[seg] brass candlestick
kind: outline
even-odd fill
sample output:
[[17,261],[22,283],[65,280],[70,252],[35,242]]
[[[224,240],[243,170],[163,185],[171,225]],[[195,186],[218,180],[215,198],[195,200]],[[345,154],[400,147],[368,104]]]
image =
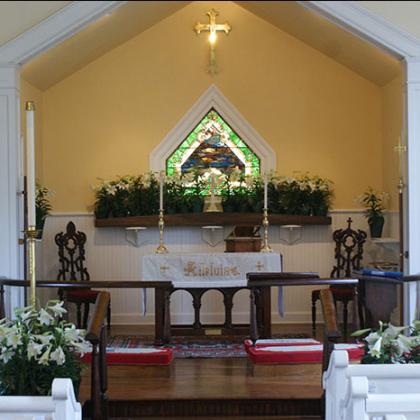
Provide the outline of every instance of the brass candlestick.
[[156,250],[155,253],[159,254],[163,254],[168,253],[168,249],[166,247],[164,243],[164,213],[163,209],[159,209],[159,220],[158,224],[159,230],[159,245]]
[[35,226],[29,226],[25,232],[28,248],[28,275],[30,283],[30,304],[35,307],[36,305],[36,276],[35,272],[36,268],[35,255],[35,244],[38,231]]
[[267,253],[271,253],[273,251],[272,250],[268,243],[268,229],[269,225],[268,216],[268,209],[264,207],[263,212],[263,222],[262,222],[264,229],[264,233],[263,244],[261,250],[261,252]]

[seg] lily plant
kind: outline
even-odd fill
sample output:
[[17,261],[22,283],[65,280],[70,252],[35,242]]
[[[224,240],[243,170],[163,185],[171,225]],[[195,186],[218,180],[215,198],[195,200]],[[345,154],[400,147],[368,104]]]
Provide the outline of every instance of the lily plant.
[[380,321],[378,330],[366,329],[356,331],[351,335],[355,337],[360,337],[367,334],[363,339],[365,346],[365,355],[361,362],[369,364],[374,363],[393,364],[400,363],[404,364],[409,363],[418,363],[417,357],[420,347],[420,321],[414,321],[412,327],[406,326],[397,327],[389,323],[384,323]]
[[55,300],[48,302],[44,308],[37,309],[33,306],[15,309],[15,320],[5,318],[0,321],[0,395],[49,395],[52,382],[55,377],[66,377],[71,378],[76,389],[80,383],[81,366],[79,354],[83,355],[91,349],[90,344],[84,339],[85,331],[77,329],[75,325],[64,320],[63,316],[66,312],[62,302]]

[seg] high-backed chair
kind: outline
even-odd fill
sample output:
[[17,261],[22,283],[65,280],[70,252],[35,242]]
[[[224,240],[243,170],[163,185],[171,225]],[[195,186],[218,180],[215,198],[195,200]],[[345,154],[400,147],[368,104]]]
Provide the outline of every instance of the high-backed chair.
[[[85,282],[90,281],[90,276],[85,265],[85,245],[87,238],[84,232],[77,231],[74,223],[71,220],[66,227],[66,232],[61,232],[55,235],[55,242],[58,247],[58,251],[60,267],[57,280],[65,280]],[[89,305],[95,303],[99,291],[88,288],[84,288],[68,290],[63,288],[58,290],[60,298],[64,299],[68,302],[75,303],[77,308],[77,322],[78,328],[87,328],[87,324],[89,313]],[[111,324],[111,308],[109,302],[107,313],[107,323],[109,329]],[[84,304],[83,322],[82,324],[81,308]]]
[[[351,277],[352,271],[360,269],[363,256],[363,246],[367,237],[367,233],[359,229],[357,231],[352,229],[351,225],[353,221],[350,217],[347,221],[348,225],[347,229],[339,229],[333,232],[333,239],[335,243],[335,255],[336,265],[334,266],[330,276],[338,278],[341,277]],[[348,303],[354,299],[354,288],[347,286],[331,286],[330,289],[333,295],[335,305],[338,301],[343,303],[343,329],[344,337],[347,338],[348,316]],[[311,297],[312,303],[312,327],[314,335],[316,330],[316,303],[320,298],[320,290],[314,290]],[[362,318],[362,314],[358,315]]]

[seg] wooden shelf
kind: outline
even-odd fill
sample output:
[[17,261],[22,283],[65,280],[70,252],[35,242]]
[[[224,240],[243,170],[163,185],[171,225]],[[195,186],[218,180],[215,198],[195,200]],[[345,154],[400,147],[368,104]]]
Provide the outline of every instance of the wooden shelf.
[[[174,214],[165,215],[165,226],[207,226],[211,225],[215,226],[247,224],[254,225],[259,225],[262,221],[262,215],[255,213],[228,213],[209,212],[205,213],[196,213]],[[151,216],[136,216],[117,218],[95,219],[95,227],[138,227],[142,226],[147,227],[156,227],[158,223],[158,215]],[[305,216],[291,215],[269,214],[269,223],[272,225],[331,225],[331,217],[327,216]]]

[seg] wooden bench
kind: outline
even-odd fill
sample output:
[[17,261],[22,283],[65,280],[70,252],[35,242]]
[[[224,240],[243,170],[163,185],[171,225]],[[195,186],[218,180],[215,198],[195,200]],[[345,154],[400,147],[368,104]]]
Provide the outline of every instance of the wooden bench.
[[[352,390],[352,378],[359,377],[365,378],[364,397],[367,391],[369,395],[374,397],[369,400],[374,401],[377,395],[388,395],[389,401],[397,399],[401,396],[407,400],[414,397],[405,397],[406,394],[417,395],[417,404],[420,408],[419,400],[420,390],[420,364],[411,364],[407,365],[399,364],[388,365],[374,364],[350,364],[347,352],[336,350],[332,352],[328,369],[323,376],[323,387],[325,391],[326,416],[326,420],[338,420],[344,418],[342,409],[345,405],[349,406],[354,403],[349,400]],[[398,414],[398,412],[392,411],[387,411],[391,414]],[[373,411],[373,405],[369,407]],[[355,393],[351,398],[356,397]]]
[[82,412],[81,405],[76,400],[71,379],[67,378],[57,378],[53,380],[52,387],[51,396],[0,396],[0,418],[3,420],[31,420],[35,419],[39,420],[43,419],[66,420],[82,420]]

